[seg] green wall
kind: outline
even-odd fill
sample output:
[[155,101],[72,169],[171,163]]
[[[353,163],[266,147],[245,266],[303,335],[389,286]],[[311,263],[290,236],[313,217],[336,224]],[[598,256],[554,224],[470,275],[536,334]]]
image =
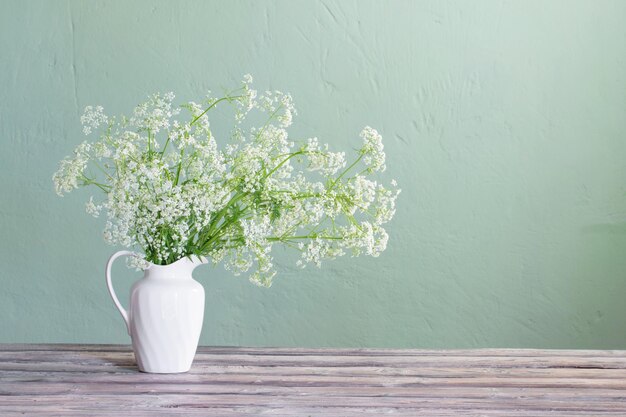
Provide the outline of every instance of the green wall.
[[[129,342],[121,319],[106,291],[103,275],[104,260],[117,248],[105,246],[100,235],[103,223],[84,214],[84,202],[91,192],[83,190],[58,199],[50,181],[59,160],[83,140],[78,117],[87,104],[102,104],[109,113],[128,112],[150,92],[174,90],[181,100],[200,99],[208,89],[232,86],[249,71],[259,88],[291,91],[299,111],[291,134],[318,137],[339,149],[358,146],[358,131],[367,123],[382,131],[389,160],[386,179],[396,178],[403,189],[387,252],[377,259],[343,258],[318,269],[300,271],[285,263],[271,290],[259,288],[218,268],[204,267],[194,274],[208,292],[202,344],[231,345],[423,347],[506,347],[626,348],[626,2],[622,1],[213,1],[119,1],[3,1],[0,5],[0,168],[0,342]],[[125,293],[139,274],[119,266],[114,271],[119,293]]]

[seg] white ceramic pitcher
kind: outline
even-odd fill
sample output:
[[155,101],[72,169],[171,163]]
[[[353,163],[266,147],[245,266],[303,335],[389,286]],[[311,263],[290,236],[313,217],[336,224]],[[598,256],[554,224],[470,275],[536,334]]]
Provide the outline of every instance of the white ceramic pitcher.
[[137,256],[133,251],[119,251],[111,256],[106,265],[106,281],[110,295],[125,321],[128,332],[131,337],[134,354],[140,371],[152,373],[174,373],[187,372],[190,368],[196,352],[203,322],[205,297],[203,286],[192,278],[192,272],[197,266],[207,263],[207,259],[194,257],[193,261],[186,257],[166,266],[150,264],[143,277],[132,286],[130,293],[129,312],[125,310],[117,298],[111,282],[111,266],[115,259],[122,256]]

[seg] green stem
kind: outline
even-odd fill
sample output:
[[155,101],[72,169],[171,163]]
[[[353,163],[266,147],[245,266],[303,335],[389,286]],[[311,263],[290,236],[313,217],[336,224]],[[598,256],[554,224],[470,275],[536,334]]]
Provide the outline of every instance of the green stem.
[[203,252],[209,248],[210,244],[214,242],[216,238],[220,236],[220,232],[224,230],[228,225],[232,224],[232,218],[231,221],[226,221],[218,226],[218,225],[223,218],[229,208],[238,201],[246,195],[243,193],[238,193],[233,195],[227,203],[220,211],[216,213],[214,218],[211,221],[209,228],[209,230],[205,233],[206,237],[203,237],[204,242],[199,245]]
[[281,108],[282,110],[283,105],[281,104],[269,117],[262,128],[257,134],[256,137],[257,139],[263,134],[270,122],[278,112]]
[[162,156],[164,155],[168,145],[170,141],[170,137],[168,134],[168,136],[165,143],[164,147],[161,153],[161,157]]
[[110,192],[111,187],[107,185],[99,183],[94,180],[89,178],[84,175],[82,175],[82,179],[84,183],[83,185],[87,186],[88,185],[94,185],[96,186],[106,193]]
[[313,239],[320,238],[318,239],[337,240],[342,240],[345,238],[338,236],[319,236],[315,234],[314,234],[309,235],[292,236],[286,237],[267,237],[266,239],[270,241],[278,241],[298,239]]
[[298,155],[306,153],[303,151],[299,151],[291,154],[281,162],[267,174],[261,179],[265,179],[272,175],[275,172],[287,162],[292,158]]
[[332,185],[329,188],[329,190],[333,189],[342,177],[352,168],[363,158],[363,154],[360,154],[359,158],[358,158],[347,168],[334,180]]
[[213,103],[198,116],[194,118],[190,124],[190,126],[193,125],[204,115],[212,108],[216,106],[219,102],[226,100],[230,101],[234,99],[242,98],[245,96],[234,96],[230,97],[230,96],[220,98]]
[[178,185],[180,174],[182,166],[183,159],[184,155],[184,147],[180,152],[180,160],[177,169],[176,176],[174,184],[174,186]]
[[112,181],[113,181],[113,177],[101,166],[94,160],[92,160],[92,161],[97,168],[103,173]]

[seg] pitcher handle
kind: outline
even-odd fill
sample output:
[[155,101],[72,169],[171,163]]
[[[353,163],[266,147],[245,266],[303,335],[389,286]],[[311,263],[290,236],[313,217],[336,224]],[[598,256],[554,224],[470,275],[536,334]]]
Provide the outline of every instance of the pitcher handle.
[[113,263],[118,257],[125,256],[137,256],[135,252],[129,251],[118,251],[111,256],[107,262],[106,267],[105,273],[108,290],[117,308],[121,314],[125,322],[128,334],[130,335],[130,326],[129,319],[127,311],[123,308],[114,291],[111,279],[111,268]]

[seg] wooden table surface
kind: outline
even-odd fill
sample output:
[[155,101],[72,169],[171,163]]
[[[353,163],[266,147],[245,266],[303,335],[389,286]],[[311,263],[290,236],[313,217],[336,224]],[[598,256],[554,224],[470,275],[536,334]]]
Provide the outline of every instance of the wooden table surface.
[[200,347],[190,373],[159,375],[138,373],[130,347],[113,345],[0,345],[0,416],[221,416],[257,415],[280,416],[354,416],[358,415],[441,416],[626,416],[626,351],[538,350],[498,349],[468,350],[310,349],[275,348]]

